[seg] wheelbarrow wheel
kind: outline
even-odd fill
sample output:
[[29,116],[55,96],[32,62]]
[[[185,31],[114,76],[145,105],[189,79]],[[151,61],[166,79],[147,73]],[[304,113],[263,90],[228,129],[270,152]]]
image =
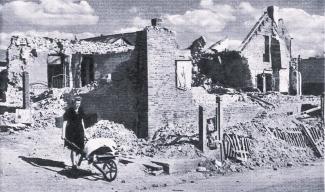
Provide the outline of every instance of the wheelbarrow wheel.
[[113,162],[115,161],[111,159],[109,160],[104,163],[103,162],[103,167],[102,169],[104,174],[104,178],[108,181],[110,182],[114,180],[117,176],[117,166],[115,162]]

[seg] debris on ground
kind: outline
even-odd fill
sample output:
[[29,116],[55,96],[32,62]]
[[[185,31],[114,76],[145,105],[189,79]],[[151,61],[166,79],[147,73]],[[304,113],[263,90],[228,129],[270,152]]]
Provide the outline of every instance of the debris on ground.
[[[272,92],[265,94],[257,92],[243,93],[239,91],[221,95],[224,109],[229,109],[229,114],[235,113],[229,118],[224,120],[224,133],[229,134],[235,134],[249,139],[250,143],[249,156],[248,161],[241,161],[228,159],[222,162],[219,161],[214,158],[210,158],[200,164],[197,168],[198,172],[213,172],[221,174],[228,172],[240,172],[244,169],[253,170],[260,167],[268,167],[275,170],[279,167],[290,167],[301,164],[308,164],[317,158],[313,150],[310,146],[304,147],[295,146],[275,136],[274,130],[286,131],[291,130],[301,130],[298,125],[291,121],[298,117],[292,113],[290,115],[286,110],[286,105],[303,104],[314,106],[319,105],[320,101],[319,97],[311,96],[290,96]],[[151,140],[140,139],[136,137],[135,133],[121,124],[106,120],[101,120],[86,130],[86,135],[92,138],[111,138],[115,140],[122,155],[155,158],[175,159],[182,158],[194,159],[202,156],[202,152],[197,149],[198,141],[198,130],[194,127],[185,127],[179,128],[183,125],[166,125],[158,129]],[[56,126],[56,117],[62,116],[68,104],[74,96],[94,90],[98,85],[95,83],[79,89],[62,88],[64,89],[50,89],[41,93],[31,94],[33,117],[34,121],[33,125],[16,124],[15,119],[15,113],[10,112],[6,112],[0,115],[0,124],[1,132],[5,132],[14,133],[21,130],[52,128]],[[215,95],[207,94],[203,87],[192,89],[193,96],[198,103],[202,103],[207,106],[215,104]],[[318,116],[311,118],[305,118],[301,120],[303,126],[308,126],[316,128],[324,132],[324,128]],[[240,108],[244,109],[256,110],[242,117],[232,111]],[[156,175],[161,174],[160,170],[151,174]],[[324,141],[322,141],[321,150],[324,150]],[[249,96],[250,93],[253,97]]]
[[[246,162],[242,162],[244,167],[249,168],[253,166],[258,167],[269,167],[273,166],[278,167],[290,166],[312,161],[316,159],[314,152],[311,147],[299,147],[292,145],[285,141],[274,136],[272,130],[277,129],[286,131],[285,130],[294,128],[298,129],[300,128],[289,119],[294,118],[279,114],[275,115],[276,114],[268,115],[265,111],[255,118],[250,122],[240,123],[235,126],[228,127],[223,131],[230,134],[234,133],[250,139],[250,159]],[[323,129],[319,123],[313,122],[313,126],[315,126],[315,123],[319,126],[319,129]],[[306,125],[312,122],[304,122]]]

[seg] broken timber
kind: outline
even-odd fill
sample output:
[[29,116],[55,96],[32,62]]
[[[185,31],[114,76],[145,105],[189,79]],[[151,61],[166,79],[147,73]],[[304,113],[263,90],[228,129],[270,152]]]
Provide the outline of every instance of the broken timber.
[[314,108],[304,111],[303,111],[299,113],[293,114],[294,116],[305,115],[316,111],[321,110],[321,107],[314,107]]
[[302,130],[305,134],[308,140],[312,146],[312,147],[315,151],[317,156],[322,157],[323,155],[321,150],[318,146],[318,142],[314,139],[312,133],[311,135],[310,131],[302,124],[303,123],[297,120],[292,120],[294,123],[300,126],[301,126]]
[[246,95],[250,97],[255,100],[256,100],[265,104],[273,107],[274,109],[275,107],[273,104],[266,101],[262,99],[252,95],[253,94],[248,94]]

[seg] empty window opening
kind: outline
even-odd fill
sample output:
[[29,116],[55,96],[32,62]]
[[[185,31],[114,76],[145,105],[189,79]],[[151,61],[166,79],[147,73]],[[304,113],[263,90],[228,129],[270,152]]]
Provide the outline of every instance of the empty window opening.
[[270,61],[269,56],[269,36],[264,36],[264,40],[266,40],[264,42],[265,48],[263,56],[263,61],[265,62],[269,62]]

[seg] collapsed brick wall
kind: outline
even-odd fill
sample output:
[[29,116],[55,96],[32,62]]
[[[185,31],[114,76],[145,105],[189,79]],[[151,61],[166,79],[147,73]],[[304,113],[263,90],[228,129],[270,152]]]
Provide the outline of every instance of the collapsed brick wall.
[[302,80],[302,93],[305,94],[313,94],[318,95],[325,91],[324,89],[325,83],[325,59],[323,58],[312,58],[308,59],[302,59],[300,63],[299,64],[299,71],[301,72]]
[[[32,72],[38,67],[42,68],[40,65],[44,59],[44,51],[40,50],[37,56],[39,55],[39,57],[34,57],[31,52],[32,48],[28,43],[24,42],[17,42],[12,40],[7,52],[7,56],[8,64],[7,68],[8,74],[8,87],[6,93],[7,101],[6,99],[6,104],[12,106],[19,107],[23,107],[23,71]],[[30,82],[35,84],[36,79],[42,77],[37,77],[30,74]],[[37,66],[37,67],[31,66],[34,62]]]
[[161,128],[166,125],[173,126],[177,129],[183,129],[186,127],[191,127],[198,130],[198,108],[192,99],[192,95],[190,90],[181,90],[176,88],[176,64],[178,47],[174,33],[164,28],[149,27],[146,28],[147,38],[148,78],[148,131],[149,137],[152,137],[157,129]]

